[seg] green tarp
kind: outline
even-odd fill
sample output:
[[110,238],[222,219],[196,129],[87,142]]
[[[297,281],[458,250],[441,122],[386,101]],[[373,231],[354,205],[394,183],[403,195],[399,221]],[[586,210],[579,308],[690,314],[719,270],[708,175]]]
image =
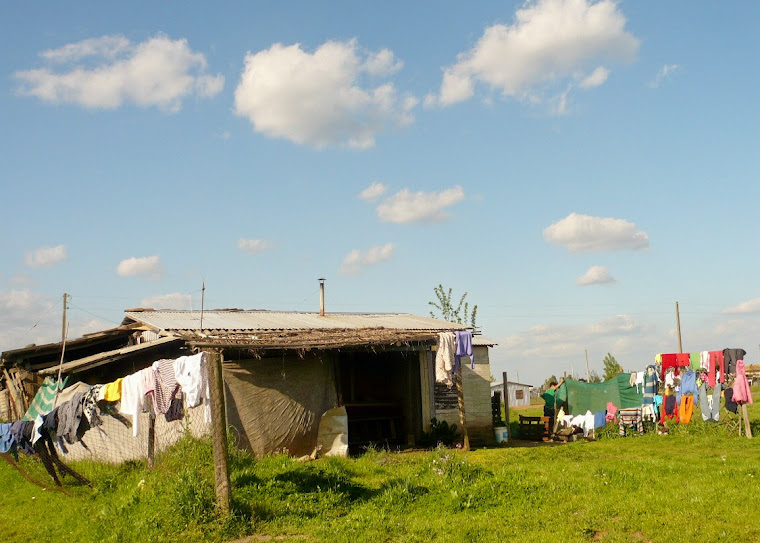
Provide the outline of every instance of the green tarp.
[[608,402],[612,402],[618,409],[636,407],[641,406],[643,401],[643,390],[637,392],[636,387],[630,385],[631,373],[621,373],[609,380],[601,383],[589,383],[566,379],[556,392],[557,405],[566,404],[565,410],[567,414],[578,415],[584,414],[588,411],[594,412],[605,411]]

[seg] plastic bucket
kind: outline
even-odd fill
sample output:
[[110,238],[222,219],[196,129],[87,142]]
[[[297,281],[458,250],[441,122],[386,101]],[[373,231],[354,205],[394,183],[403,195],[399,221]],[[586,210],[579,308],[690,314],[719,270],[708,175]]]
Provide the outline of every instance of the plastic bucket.
[[508,441],[508,431],[507,427],[495,427],[494,432],[495,438],[497,443],[502,443]]

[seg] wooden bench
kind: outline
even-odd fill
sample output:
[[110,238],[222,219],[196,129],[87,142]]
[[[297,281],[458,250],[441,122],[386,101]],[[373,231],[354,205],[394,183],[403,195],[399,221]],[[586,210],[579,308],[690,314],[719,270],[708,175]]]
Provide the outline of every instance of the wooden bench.
[[519,434],[520,438],[540,441],[541,440],[546,441],[550,439],[551,433],[549,417],[539,417],[519,415]]

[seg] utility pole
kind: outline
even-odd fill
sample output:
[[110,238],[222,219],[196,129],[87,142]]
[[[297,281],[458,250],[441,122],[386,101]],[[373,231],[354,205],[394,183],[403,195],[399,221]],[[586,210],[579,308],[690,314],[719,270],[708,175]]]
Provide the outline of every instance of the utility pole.
[[68,297],[67,293],[63,293],[63,308],[62,329],[61,354],[56,383],[56,399],[61,388],[60,383],[61,379],[62,367],[64,360],[68,326],[67,317],[67,309]]
[[199,331],[202,335],[203,331],[203,316],[204,312],[205,292],[205,278],[202,283],[202,288],[201,307],[200,320]]
[[682,347],[681,329],[680,324],[679,302],[677,301],[675,302],[676,312],[676,319],[678,339],[678,348],[679,348],[678,352],[681,353],[683,352]]
[[588,349],[585,349],[585,353],[587,372],[587,382],[590,382],[590,373],[589,364],[588,353]]

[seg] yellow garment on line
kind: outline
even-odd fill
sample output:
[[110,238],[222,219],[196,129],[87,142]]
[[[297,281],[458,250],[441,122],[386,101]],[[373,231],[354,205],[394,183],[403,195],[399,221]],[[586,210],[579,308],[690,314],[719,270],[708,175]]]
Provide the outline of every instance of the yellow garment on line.
[[119,378],[115,381],[104,385],[103,399],[110,402],[119,401],[121,397],[121,388],[122,378]]

